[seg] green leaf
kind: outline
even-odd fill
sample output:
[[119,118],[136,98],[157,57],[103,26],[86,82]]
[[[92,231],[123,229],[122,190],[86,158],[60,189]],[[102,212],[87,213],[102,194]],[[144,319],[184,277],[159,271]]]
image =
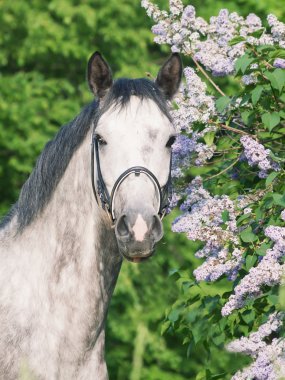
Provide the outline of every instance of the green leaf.
[[212,339],[215,344],[215,345],[219,346],[224,343],[225,339],[225,335],[222,333],[220,333],[220,334],[213,337],[212,338]]
[[242,98],[242,99],[239,105],[240,107],[246,104],[247,104],[251,97],[251,95],[249,94],[245,94]]
[[270,81],[271,85],[274,89],[277,89],[280,94],[285,83],[285,71],[279,68],[277,70],[276,68],[273,72],[267,71],[265,71],[264,74],[268,79]]
[[285,59],[285,50],[283,49],[278,49],[274,51],[269,53],[269,57],[272,58],[281,58]]
[[275,193],[272,195],[273,201],[273,202],[275,205],[279,205],[280,206],[285,207],[285,194],[281,194]]
[[274,161],[279,162],[285,162],[285,159],[283,158],[281,158],[277,156],[271,151],[269,155]]
[[175,309],[171,310],[171,311],[168,316],[168,320],[173,323],[177,321],[179,319],[180,311],[179,309]]
[[186,314],[185,319],[189,324],[193,323],[196,319],[197,315],[200,313],[199,309],[194,309],[192,310],[188,313]]
[[251,92],[251,96],[253,105],[257,105],[256,104],[259,100],[263,91],[263,87],[259,85]]
[[184,281],[182,284],[182,289],[184,293],[191,287],[195,285],[195,282],[191,281]]
[[282,119],[285,119],[285,111],[281,111],[283,110],[279,111],[279,114]]
[[213,132],[209,132],[205,134],[203,138],[205,142],[208,146],[211,146],[213,144],[216,132],[215,134],[214,130]]
[[168,273],[169,276],[173,275],[173,274],[178,272],[178,269],[174,268],[172,269],[170,269]]
[[284,285],[280,287],[279,294],[279,302],[282,310],[285,310],[285,287]]
[[263,124],[266,126],[269,131],[273,131],[271,130],[280,123],[280,117],[278,113],[276,112],[272,112],[274,113],[265,113],[261,116]]
[[250,213],[248,214],[244,214],[239,217],[238,216],[237,222],[239,226],[240,224],[240,223],[249,218],[250,216],[251,218],[251,214]]
[[241,111],[241,115],[242,121],[245,123],[243,124],[249,125],[250,123],[250,119],[252,114],[251,111],[243,111],[242,113]]
[[266,179],[265,183],[266,185],[267,188],[274,180],[278,175],[280,173],[276,172],[271,172],[273,173],[270,173]]
[[278,67],[275,71],[274,69],[273,76],[275,77],[277,84],[277,88],[279,91],[279,93],[281,93],[283,86],[284,88],[285,80],[285,71],[283,69],[279,68]]
[[169,321],[165,321],[162,325],[161,330],[161,335],[162,335],[167,331],[171,324],[172,323],[168,320]]
[[268,296],[268,300],[274,305],[277,305],[279,302],[279,296],[277,295],[272,294]]
[[225,109],[230,103],[231,99],[227,96],[225,96],[218,98],[216,101],[216,107],[218,111],[218,112],[222,113]]
[[241,42],[245,41],[245,38],[241,36],[237,36],[235,37],[231,40],[228,43],[229,46],[233,46]]
[[204,370],[202,371],[200,371],[196,376],[195,380],[204,380],[205,378],[205,374]]
[[242,241],[247,243],[249,242],[253,242],[257,240],[257,236],[252,232],[252,228],[249,226],[241,232],[240,236],[242,240]]
[[254,58],[251,58],[246,54],[236,60],[235,67],[237,74],[240,71],[244,74],[249,65],[254,61]]
[[175,268],[171,269],[170,269],[168,273],[169,277],[174,276],[174,274],[176,278],[179,278],[180,277],[179,273],[179,269]]
[[253,309],[249,310],[247,310],[243,312],[241,316],[245,323],[249,324],[253,322],[255,318],[255,313]]
[[222,213],[222,219],[224,223],[228,221],[229,221],[229,211],[228,210],[224,210]]
[[206,369],[206,380],[211,380],[212,376],[211,371],[208,369]]
[[276,48],[274,46],[270,45],[260,45],[262,46],[257,46],[256,48],[258,52],[264,52],[262,53],[266,52],[275,51]]
[[284,103],[285,103],[285,93],[281,94],[282,95],[278,98]]
[[191,341],[190,337],[186,336],[183,340],[182,345],[184,345],[190,342],[191,342]]
[[260,38],[263,33],[264,33],[265,29],[266,28],[262,28],[260,29],[259,29],[249,34],[249,36],[255,37],[256,38]]
[[267,248],[268,250],[271,246],[270,244],[266,243],[262,243],[260,247],[255,250],[255,251],[258,255],[263,256],[266,254]]
[[245,266],[247,270],[249,270],[254,266],[257,261],[257,257],[253,255],[249,255],[246,257]]
[[204,330],[201,325],[197,325],[197,323],[194,328],[191,330],[195,344],[197,344],[200,340],[201,342],[201,338],[204,337]]

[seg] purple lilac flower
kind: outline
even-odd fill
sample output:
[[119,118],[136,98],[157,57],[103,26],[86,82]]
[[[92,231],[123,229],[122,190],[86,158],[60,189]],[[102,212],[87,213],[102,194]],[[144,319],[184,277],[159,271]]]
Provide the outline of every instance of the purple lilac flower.
[[213,145],[207,145],[202,143],[198,143],[196,146],[195,151],[196,152],[198,153],[198,157],[195,161],[195,165],[197,166],[201,166],[205,164],[208,160],[212,158],[214,153],[216,149],[216,145],[212,144]]
[[249,85],[257,83],[257,78],[255,74],[248,74],[250,75],[246,75],[242,76],[242,81],[245,85]]
[[170,11],[172,15],[177,16],[182,13],[183,9],[183,4],[181,0],[169,0],[169,5]]
[[[225,274],[229,279],[234,280],[243,263],[243,252],[236,247],[231,251],[225,248],[225,244],[230,241],[235,246],[238,242],[236,235],[237,230],[235,216],[234,203],[226,196],[216,196],[212,197],[208,191],[203,188],[200,177],[196,177],[191,183],[186,192],[186,198],[179,208],[185,213],[173,222],[172,230],[175,232],[186,232],[187,236],[190,240],[199,240],[205,242],[205,246],[200,250],[196,252],[195,256],[200,258],[205,257],[206,259],[202,265],[193,272],[198,281],[213,281]],[[224,222],[222,216],[223,211],[227,211],[229,215],[227,222]],[[226,230],[222,227],[226,224]]]
[[270,14],[267,18],[268,24],[269,24],[271,28],[271,32],[273,37],[277,42],[284,41],[285,37],[285,24],[279,21],[275,15]]
[[184,72],[186,81],[186,85],[181,87],[181,88],[174,100],[179,108],[171,112],[174,122],[174,124],[178,130],[184,130],[190,134],[192,131],[191,125],[196,122],[200,122],[207,123],[209,119],[215,115],[215,105],[213,97],[206,94],[206,84],[202,81],[193,68],[185,67]]
[[[153,28],[156,35],[155,40],[158,44],[167,44],[171,46],[172,51],[180,51],[187,55],[193,55],[207,70],[211,71],[214,76],[222,76],[234,73],[234,66],[236,59],[243,55],[245,51],[245,42],[255,45],[271,45],[278,44],[281,48],[285,48],[285,24],[277,20],[276,16],[268,15],[268,22],[271,28],[271,34],[267,33],[261,22],[260,18],[254,14],[250,14],[244,19],[235,12],[231,13],[226,9],[222,9],[219,13],[217,17],[211,17],[209,22],[200,17],[196,17],[195,7],[188,5],[183,10],[183,3],[179,0],[170,0],[170,13],[161,10],[149,0],[142,0],[142,5],[146,10],[148,15],[153,18],[156,23],[163,23],[164,30]],[[229,43],[233,38],[241,35],[246,40],[230,47]],[[252,37],[252,33],[263,28],[263,32],[260,37]],[[201,35],[208,37],[201,40]],[[281,63],[277,60],[277,65]]]
[[167,32],[166,32],[165,28],[162,23],[157,23],[159,24],[154,25],[151,29],[154,34],[160,36],[165,36]]
[[241,371],[238,371],[232,378],[232,380],[252,379],[261,380],[276,380],[282,378],[278,376],[285,370],[285,363],[284,359],[285,349],[285,340],[276,338],[270,339],[271,334],[278,331],[282,325],[282,319],[284,318],[284,314],[275,312],[269,316],[268,321],[259,327],[258,331],[250,334],[249,337],[243,337],[228,344],[227,350],[231,352],[242,353],[251,356],[255,361],[248,367]]
[[261,178],[266,178],[269,170],[273,170],[277,171],[280,170],[280,166],[276,163],[270,158],[270,149],[265,149],[263,145],[259,143],[248,135],[246,135],[239,138],[244,148],[244,154],[250,166],[256,166],[260,169],[259,176]]
[[271,239],[275,243],[273,247],[267,250],[266,254],[256,267],[251,268],[248,273],[235,288],[234,293],[230,296],[228,301],[224,306],[222,310],[222,315],[225,316],[231,314],[236,309],[242,308],[245,304],[247,299],[253,299],[262,294],[262,286],[273,286],[281,283],[284,274],[285,266],[281,261],[281,259],[285,254],[285,227],[269,226],[265,230],[265,235]]
[[191,154],[191,153],[195,151],[196,143],[195,139],[192,139],[185,135],[179,134],[181,135],[178,135],[175,142],[172,147],[172,177],[174,178],[181,177],[183,169],[188,167],[190,162]]
[[275,60],[273,64],[274,67],[278,68],[285,69],[285,59],[279,58],[275,59]]
[[246,25],[255,29],[257,28],[261,28],[262,27],[262,23],[260,18],[256,15],[252,13],[247,16],[245,21]]
[[191,23],[195,21],[196,12],[194,7],[190,5],[186,6],[182,14],[181,21],[181,25],[184,27],[191,27]]

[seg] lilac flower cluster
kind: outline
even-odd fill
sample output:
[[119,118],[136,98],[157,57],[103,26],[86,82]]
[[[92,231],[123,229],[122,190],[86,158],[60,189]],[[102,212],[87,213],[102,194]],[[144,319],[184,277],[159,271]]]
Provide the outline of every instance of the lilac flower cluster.
[[267,192],[267,190],[259,189],[261,190],[256,190],[255,192],[249,193],[245,195],[239,195],[237,198],[237,206],[240,210],[244,209],[244,214],[245,212],[245,208],[250,205],[257,202],[262,199]]
[[[205,246],[200,250],[196,252],[195,256],[201,258],[206,258],[205,262],[193,272],[197,280],[214,281],[225,274],[231,280],[235,279],[238,272],[243,263],[242,251],[236,247],[238,240],[236,235],[237,229],[235,220],[236,216],[233,202],[226,196],[216,196],[212,197],[208,191],[203,188],[201,177],[196,177],[191,183],[186,192],[187,196],[180,209],[185,213],[174,221],[172,228],[173,232],[186,232],[187,236],[190,240],[197,240],[205,242]],[[234,247],[233,251],[227,248],[229,241]],[[224,222],[222,215],[224,211],[228,216]]]
[[[224,306],[222,310],[222,315],[226,316],[232,313],[236,309],[242,308],[248,299],[253,299],[262,294],[262,288],[265,286],[273,286],[282,283],[285,269],[285,264],[281,262],[285,254],[285,227],[274,226],[270,226],[265,229],[265,235],[271,239],[275,243],[273,247],[267,250],[265,255],[258,264],[257,266],[250,269],[248,274],[241,280],[239,284],[235,287],[234,292],[229,298],[228,302]],[[283,211],[282,216],[285,216]]]
[[268,171],[271,170],[280,171],[280,165],[272,160],[270,156],[270,149],[265,149],[263,145],[259,143],[248,135],[246,135],[239,138],[244,148],[244,155],[248,162],[250,166],[257,166],[261,170],[258,174],[260,178],[266,178],[268,175]]
[[268,23],[271,28],[271,32],[273,41],[277,43],[278,43],[281,48],[285,48],[285,24],[279,21],[275,15],[270,14],[267,18]]
[[183,130],[189,133],[193,132],[191,127],[193,123],[198,122],[206,124],[212,116],[216,115],[214,98],[206,94],[207,89],[206,84],[202,81],[193,68],[185,67],[184,72],[186,83],[187,84],[182,86],[180,91],[174,100],[179,108],[172,111],[172,116],[176,127],[179,131]]
[[232,380],[246,380],[250,379],[263,380],[277,380],[284,377],[281,377],[285,370],[285,340],[276,338],[270,339],[270,343],[267,342],[268,338],[279,330],[282,325],[282,319],[284,318],[284,314],[275,312],[269,316],[268,321],[259,327],[258,331],[250,334],[248,338],[243,337],[228,344],[227,349],[228,351],[242,353],[251,356],[255,361],[248,367],[241,371],[238,371],[232,378]]
[[[272,45],[277,44],[281,47],[285,48],[285,24],[281,22],[273,15],[268,15],[268,22],[271,28],[271,34],[267,33],[261,22],[260,18],[254,14],[250,14],[245,18],[241,17],[235,12],[231,13],[226,9],[222,9],[219,13],[217,17],[211,17],[209,23],[200,17],[196,17],[196,12],[193,6],[189,5],[184,8],[181,0],[170,0],[170,12],[160,11],[158,7],[148,0],[142,0],[142,6],[146,9],[147,13],[157,24],[153,26],[152,31],[155,35],[155,42],[159,44],[168,44],[174,52],[180,51],[186,55],[191,55],[215,76],[222,76],[234,73],[234,66],[235,60],[243,54],[245,50],[245,41],[255,45]],[[238,36],[244,37],[244,40],[233,46],[229,46],[229,41]],[[257,30],[264,30],[260,37],[254,37],[250,35]]]
[[285,59],[279,58],[275,59],[275,60],[273,64],[274,67],[278,68],[285,69]]
[[189,167],[190,162],[191,158],[191,153],[195,151],[196,143],[195,139],[190,138],[184,134],[179,134],[177,137],[175,142],[172,147],[172,178],[180,178],[183,174],[183,169]]
[[173,173],[175,177],[180,176],[182,168],[189,164],[190,154],[195,152],[197,157],[195,164],[198,165],[202,165],[213,156],[216,148],[214,144],[210,145],[205,144],[199,141],[206,133],[215,131],[217,127],[209,126],[205,128],[200,132],[194,132],[192,128],[193,124],[197,122],[204,124],[208,123],[211,117],[214,117],[215,113],[215,105],[213,97],[206,94],[206,85],[195,72],[195,70],[189,67],[184,68],[184,73],[186,80],[186,84],[182,86],[180,91],[174,100],[177,104],[177,108],[172,110],[171,114],[176,128],[177,130],[186,132],[190,137],[183,136],[178,138],[173,147],[173,151],[174,161],[173,159],[174,168]]

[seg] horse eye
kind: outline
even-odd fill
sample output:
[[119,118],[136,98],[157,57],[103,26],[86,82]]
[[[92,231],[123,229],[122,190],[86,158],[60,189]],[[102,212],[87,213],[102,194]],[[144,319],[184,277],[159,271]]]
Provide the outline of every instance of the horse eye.
[[107,142],[99,135],[97,133],[95,137],[98,142],[99,145],[107,145]]
[[171,136],[167,142],[166,145],[167,148],[170,148],[174,143],[176,139],[176,136]]

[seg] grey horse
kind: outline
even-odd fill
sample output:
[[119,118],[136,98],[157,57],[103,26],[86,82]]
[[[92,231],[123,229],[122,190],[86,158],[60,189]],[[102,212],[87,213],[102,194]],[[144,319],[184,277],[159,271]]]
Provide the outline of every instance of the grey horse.
[[21,379],[23,372],[29,373],[31,379],[44,380],[106,380],[108,376],[104,357],[105,323],[108,307],[120,269],[123,258],[136,263],[145,260],[153,254],[155,245],[163,235],[161,218],[166,206],[170,180],[171,146],[175,139],[175,132],[169,113],[169,101],[177,90],[181,79],[182,66],[179,54],[174,54],[162,65],[155,82],[145,79],[120,79],[113,81],[111,71],[106,61],[96,51],[88,61],[88,84],[96,98],[72,121],[61,128],[53,140],[48,143],[39,157],[32,173],[22,188],[18,201],[0,224],[0,379],[5,380]]

